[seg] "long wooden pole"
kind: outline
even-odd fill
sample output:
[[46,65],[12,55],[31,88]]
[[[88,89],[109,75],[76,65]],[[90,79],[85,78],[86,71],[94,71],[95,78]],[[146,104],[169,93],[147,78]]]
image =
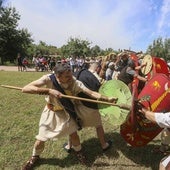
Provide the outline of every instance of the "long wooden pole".
[[[66,98],[78,100],[90,102],[95,103],[102,104],[111,105],[109,106],[114,106],[118,107],[122,109],[130,110],[131,108],[129,105],[125,104],[118,104],[102,101],[96,100],[84,98],[75,96],[71,96],[62,94],[61,97]],[[1,87],[12,89],[19,90],[21,91],[22,89],[21,87],[6,85],[1,85]]]

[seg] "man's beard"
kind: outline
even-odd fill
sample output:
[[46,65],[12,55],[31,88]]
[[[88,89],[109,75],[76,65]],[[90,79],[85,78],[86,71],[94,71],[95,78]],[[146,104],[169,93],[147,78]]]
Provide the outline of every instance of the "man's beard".
[[71,81],[70,81],[67,83],[61,83],[61,85],[64,89],[68,89],[72,87],[73,81],[72,79]]

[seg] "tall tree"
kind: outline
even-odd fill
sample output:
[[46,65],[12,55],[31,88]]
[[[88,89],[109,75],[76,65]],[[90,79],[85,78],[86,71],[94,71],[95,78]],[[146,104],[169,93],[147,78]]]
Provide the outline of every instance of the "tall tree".
[[4,64],[5,60],[6,61],[14,62],[17,54],[18,52],[25,55],[26,48],[29,46],[32,41],[31,36],[27,29],[22,29],[20,30],[16,27],[18,27],[18,21],[20,20],[20,16],[17,12],[15,8],[9,7],[2,7],[1,5],[0,12],[0,54],[1,64]]
[[51,45],[47,45],[45,42],[41,41],[40,41],[38,45],[36,47],[36,53],[38,54],[39,52],[39,54],[48,56],[51,55],[55,55],[59,52],[58,51],[57,47]]
[[170,63],[170,39],[165,39],[164,43],[165,53],[165,57],[166,61],[169,61]]
[[90,55],[90,44],[87,40],[83,40],[76,38],[70,38],[67,44],[62,46],[60,50],[61,55],[67,57],[71,56],[76,57],[85,56],[83,57]]
[[167,39],[163,40],[160,36],[159,38],[153,41],[152,45],[150,45],[148,46],[147,53],[153,56],[163,58],[167,61],[169,58],[170,60],[170,39]]
[[102,51],[102,49],[97,45],[95,45],[95,46],[91,48],[91,55],[94,57],[100,56]]

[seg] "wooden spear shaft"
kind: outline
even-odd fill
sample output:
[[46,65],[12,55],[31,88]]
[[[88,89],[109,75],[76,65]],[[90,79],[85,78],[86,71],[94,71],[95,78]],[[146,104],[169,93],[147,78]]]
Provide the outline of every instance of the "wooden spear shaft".
[[[118,104],[102,101],[96,100],[84,98],[75,96],[71,96],[62,94],[61,97],[66,98],[78,100],[90,102],[94,103],[103,104],[114,106],[118,107],[122,109],[130,110],[131,108],[129,105],[125,104]],[[1,85],[1,87],[12,89],[19,90],[21,91],[23,89],[20,87],[13,86],[7,85]]]
[[21,89],[23,88],[14,86],[6,85],[1,85],[1,87],[12,89],[19,90],[23,90]]

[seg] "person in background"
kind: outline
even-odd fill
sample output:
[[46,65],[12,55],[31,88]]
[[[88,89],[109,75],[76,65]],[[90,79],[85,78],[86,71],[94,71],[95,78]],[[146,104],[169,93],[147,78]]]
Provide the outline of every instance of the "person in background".
[[123,68],[118,76],[118,80],[120,80],[124,82],[129,88],[130,90],[132,89],[131,84],[134,79],[135,78],[136,78],[143,82],[147,82],[147,79],[146,78],[139,75],[136,70],[141,68],[145,66],[146,65],[137,66],[136,68],[134,61],[130,59],[129,60],[127,66],[126,66]]
[[81,57],[78,57],[77,60],[77,71],[81,70],[84,63],[84,59],[81,55]]
[[105,76],[106,81],[111,80],[112,80],[112,76],[114,71],[115,71],[116,61],[117,61],[117,57],[115,53],[111,53],[110,56],[110,61],[108,62],[106,71]]
[[109,55],[105,55],[107,56],[104,56],[101,62],[101,68],[98,74],[99,74],[99,75],[102,79],[106,79],[105,76],[106,71],[108,62],[109,62]]
[[22,58],[19,52],[17,56],[17,61],[18,71],[23,71],[23,67]]
[[23,71],[27,71],[29,63],[27,59],[27,57],[24,57],[23,61],[22,59]]
[[97,78],[100,83],[101,84],[102,84],[106,81],[100,77],[98,73],[98,69],[100,69],[100,63],[98,62],[92,62],[94,63],[90,63],[89,66],[88,70],[92,73],[93,73],[93,75]]
[[111,80],[112,80],[112,76],[114,71],[114,63],[112,62],[110,62],[107,67],[106,71],[105,76],[106,81]]
[[[92,103],[84,101],[80,101],[82,102],[77,102],[76,107],[75,106],[77,113],[82,120],[83,127],[95,127],[98,139],[99,139],[101,146],[103,152],[107,151],[112,145],[112,141],[110,140],[106,141],[105,137],[104,136],[104,129],[102,123],[100,114],[98,109],[98,105],[96,103]],[[84,86],[93,91],[99,92],[98,91],[101,85],[101,80],[98,76],[96,71],[99,63],[97,62],[92,62],[94,63],[90,63],[90,65],[88,69],[83,69],[79,71],[74,73],[75,78],[80,81],[84,84]],[[71,152],[71,150],[72,146],[70,141],[67,142],[69,143],[65,143],[63,147],[67,152]],[[83,92],[78,93],[79,98],[80,97],[89,99],[93,99],[90,95]],[[94,117],[97,120],[95,121],[94,122]]]
[[70,57],[69,62],[72,72],[74,73],[76,66],[76,62],[74,58],[72,57]]
[[[144,108],[143,108],[139,110],[141,111],[140,112],[149,120],[153,122],[158,124],[161,128],[170,128],[170,112],[165,113],[161,112],[162,113],[154,112],[150,111]],[[159,170],[170,170],[170,155],[165,156],[161,161],[160,160]]]
[[32,60],[32,62],[34,65],[35,71],[37,71],[38,72],[40,68],[40,66],[39,57],[35,55]]
[[122,52],[117,55],[117,59],[115,68],[117,72],[121,72],[123,68],[127,66],[128,64],[129,58],[130,58],[128,53],[126,52]]
[[54,57],[52,57],[50,61],[49,66],[50,70],[52,71],[56,64],[56,58]]

